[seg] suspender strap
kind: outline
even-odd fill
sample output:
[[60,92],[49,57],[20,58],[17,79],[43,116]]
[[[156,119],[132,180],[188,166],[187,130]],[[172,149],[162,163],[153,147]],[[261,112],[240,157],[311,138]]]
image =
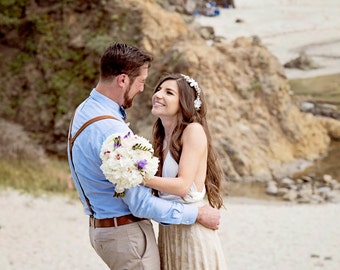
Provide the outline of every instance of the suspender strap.
[[93,118],[84,123],[79,129],[74,136],[73,138],[72,135],[72,129],[73,121],[75,113],[74,113],[71,120],[69,130],[68,142],[69,146],[70,159],[76,176],[77,178],[78,183],[86,201],[88,207],[91,213],[91,216],[94,216],[94,212],[92,208],[89,200],[85,194],[83,187],[82,187],[75,169],[73,161],[72,151],[73,145],[75,140],[84,129],[91,124],[97,121],[105,119],[112,119],[119,120],[113,116],[109,115],[104,115]]
[[109,115],[104,115],[93,118],[89,120],[81,126],[77,132],[76,133],[74,137],[71,137],[71,132],[74,116],[74,114],[71,121],[70,129],[69,144],[71,146],[70,149],[72,149],[73,145],[73,144],[75,140],[79,135],[86,127],[94,122],[105,119],[116,119],[116,120],[118,119],[113,116]]

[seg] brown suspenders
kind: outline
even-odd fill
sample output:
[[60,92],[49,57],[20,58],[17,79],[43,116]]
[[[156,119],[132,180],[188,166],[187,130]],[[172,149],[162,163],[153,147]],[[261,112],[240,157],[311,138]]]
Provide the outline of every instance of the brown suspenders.
[[70,159],[77,179],[74,180],[77,180],[80,187],[85,198],[87,205],[88,206],[92,217],[94,214],[94,212],[92,208],[89,200],[85,194],[85,193],[81,185],[78,177],[74,167],[72,154],[72,150],[73,144],[75,140],[79,135],[86,127],[94,122],[105,119],[112,119],[119,120],[115,117],[110,115],[104,115],[93,118],[84,123],[79,129],[74,136],[73,138],[72,135],[72,126],[74,117],[75,113],[72,118],[70,123],[69,134],[68,143],[69,147]]

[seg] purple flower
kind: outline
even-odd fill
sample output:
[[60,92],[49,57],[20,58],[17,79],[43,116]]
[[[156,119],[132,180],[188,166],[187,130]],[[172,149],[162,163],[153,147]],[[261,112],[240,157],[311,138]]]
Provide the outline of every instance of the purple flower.
[[121,138],[122,137],[118,136],[114,138],[114,147],[113,145],[114,149],[120,148],[118,147],[121,147]]
[[140,170],[144,170],[147,164],[147,160],[146,159],[142,159],[144,160],[137,161],[137,168]]
[[125,139],[129,137],[130,136],[130,132],[128,132],[123,138]]

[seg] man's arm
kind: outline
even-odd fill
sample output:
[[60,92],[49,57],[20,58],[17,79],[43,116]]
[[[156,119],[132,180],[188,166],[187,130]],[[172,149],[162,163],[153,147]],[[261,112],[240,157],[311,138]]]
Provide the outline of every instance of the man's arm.
[[220,217],[219,210],[213,208],[207,205],[199,208],[197,206],[170,201],[153,196],[149,188],[142,186],[138,186],[125,191],[125,195],[122,200],[127,204],[132,214],[138,217],[150,218],[162,224],[184,224],[189,225],[195,223],[196,221],[200,223],[204,226],[213,229],[218,229]]

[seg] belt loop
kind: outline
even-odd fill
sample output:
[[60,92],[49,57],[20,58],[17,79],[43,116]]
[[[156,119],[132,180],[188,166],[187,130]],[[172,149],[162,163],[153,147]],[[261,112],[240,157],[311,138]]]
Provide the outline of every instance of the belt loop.
[[118,227],[117,218],[116,217],[114,218],[113,219],[115,227]]

